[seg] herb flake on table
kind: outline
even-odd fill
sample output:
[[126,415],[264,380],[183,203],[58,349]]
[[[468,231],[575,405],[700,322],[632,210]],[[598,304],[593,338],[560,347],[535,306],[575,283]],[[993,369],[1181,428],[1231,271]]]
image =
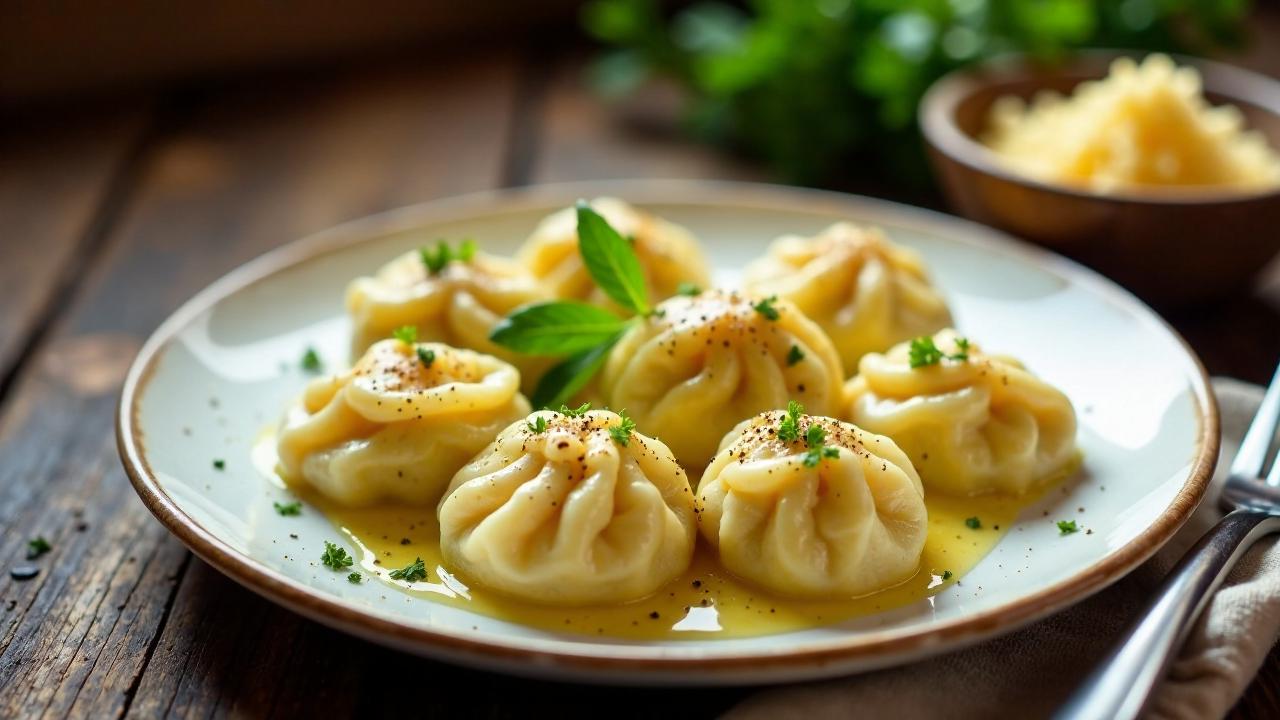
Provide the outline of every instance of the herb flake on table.
[[1069,535],[1078,532],[1079,528],[1075,520],[1065,521],[1067,520],[1059,520],[1056,524],[1061,536]]
[[47,539],[42,536],[37,536],[27,542],[27,546],[26,559],[30,560],[35,559],[51,551],[53,546]]
[[278,515],[285,517],[301,516],[302,503],[297,501],[286,503],[281,503],[277,501],[273,501],[273,506]]
[[361,573],[357,572],[351,572],[347,577],[348,582],[352,584],[360,584],[362,579]]
[[221,459],[214,459],[212,462],[212,467],[216,470],[220,471],[225,470],[226,464],[225,460]]
[[321,556],[321,561],[323,565],[334,570],[339,570],[354,565],[354,560],[344,548],[328,541],[324,541],[325,550]]

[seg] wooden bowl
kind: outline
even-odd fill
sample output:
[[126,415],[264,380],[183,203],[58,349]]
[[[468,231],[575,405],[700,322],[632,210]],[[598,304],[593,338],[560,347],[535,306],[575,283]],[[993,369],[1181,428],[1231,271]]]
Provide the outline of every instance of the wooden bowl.
[[[1107,274],[1151,302],[1167,306],[1183,305],[1237,290],[1247,290],[1255,276],[1280,249],[1280,191],[1247,194],[1211,190],[1163,194],[1134,192],[1104,195],[1087,190],[1054,185],[1021,176],[999,164],[993,153],[975,139],[987,122],[989,108],[997,98],[1010,94],[1028,98],[1044,88],[1066,93],[1081,81],[1105,77],[1110,63],[1121,53],[1089,52],[1052,71],[1035,67],[1019,56],[1006,56],[943,76],[928,91],[921,102],[921,125],[931,159],[948,201],[958,213],[1073,257]],[[1195,66],[1202,75],[1206,95],[1213,104],[1232,103],[1243,112],[1248,127],[1262,131],[1273,147],[1280,147],[1280,82],[1221,63],[1178,56],[1176,63]]]

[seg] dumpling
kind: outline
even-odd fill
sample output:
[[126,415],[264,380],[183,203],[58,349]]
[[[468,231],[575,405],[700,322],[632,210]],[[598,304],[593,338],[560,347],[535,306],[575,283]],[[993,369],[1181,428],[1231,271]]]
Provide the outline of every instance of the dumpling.
[[500,320],[517,307],[533,302],[550,299],[550,293],[531,275],[513,261],[479,252],[446,263],[436,272],[429,271],[419,251],[415,250],[394,259],[371,277],[361,277],[352,281],[347,288],[346,305],[353,322],[352,356],[357,357],[374,343],[390,336],[395,329],[404,326],[416,327],[420,340],[446,344],[490,354],[516,366],[521,372],[527,388],[531,389],[552,360],[512,352],[489,341],[489,333]]
[[924,262],[916,252],[888,241],[880,230],[841,222],[810,238],[790,235],[775,239],[765,256],[751,263],[745,270],[744,285],[746,291],[760,296],[775,295],[788,300],[821,326],[837,347],[846,371],[853,374],[861,357],[867,352],[882,352],[899,342],[951,326],[951,315],[941,293],[930,283]]
[[[646,286],[650,300],[656,302],[676,294],[681,283],[691,283],[701,288],[710,285],[710,274],[697,240],[687,229],[643,211],[615,198],[598,198],[590,204],[619,233],[634,240],[633,246],[645,275]],[[600,291],[588,273],[579,253],[578,246],[576,210],[572,206],[556,212],[542,220],[517,254],[519,262],[547,285],[558,299],[581,300],[622,312],[621,308]]]
[[[705,471],[698,488],[699,525],[702,533],[718,551],[722,564],[733,573],[779,593],[799,597],[849,597],[863,595],[897,585],[913,576],[919,565],[927,533],[927,515],[921,482],[908,458],[893,441],[831,418],[804,415],[793,411],[770,411],[744,421],[725,437],[719,453]],[[787,437],[780,427],[791,416],[796,432]]]
[[[1077,419],[1072,404],[1062,392],[1034,376],[1014,359],[988,355],[950,329],[931,337],[897,345],[885,354],[868,354],[860,363],[858,375],[848,382],[848,418],[860,427],[892,437],[910,456],[928,489],[961,496],[999,491],[1020,495],[1043,481],[1061,477],[1073,468],[1079,457],[1076,442]],[[936,360],[912,369],[913,343],[918,360]]]
[[542,410],[506,428],[491,445],[457,473],[439,507],[442,552],[448,566],[470,580],[519,598],[558,606],[624,602],[645,597],[684,571],[691,561],[696,532],[692,493],[686,476],[665,444],[622,426],[622,418],[609,411],[590,411],[577,416]]
[[290,484],[308,486],[350,507],[392,500],[415,504],[437,503],[452,476],[503,428],[529,412],[529,403],[519,391],[519,373],[515,368],[491,356],[436,343],[409,344],[395,339],[376,342],[350,371],[310,382],[297,406],[289,412],[280,431],[277,446],[283,478]]
[[715,453],[723,436],[743,419],[763,411],[786,406],[789,400],[799,400],[819,414],[834,415],[841,409],[843,372],[836,350],[820,328],[789,303],[774,299],[754,299],[734,292],[710,290],[693,297],[677,296],[658,305],[658,312],[627,331],[611,351],[599,379],[600,392],[610,407],[626,409],[642,431],[662,438],[685,467],[704,467]]

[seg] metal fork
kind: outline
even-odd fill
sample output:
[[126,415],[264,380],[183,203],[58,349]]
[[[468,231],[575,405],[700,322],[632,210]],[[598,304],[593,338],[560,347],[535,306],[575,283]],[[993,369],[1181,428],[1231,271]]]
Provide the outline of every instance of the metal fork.
[[1230,512],[1183,557],[1165,581],[1152,602],[1105,659],[1055,716],[1063,720],[1110,718],[1128,720],[1138,717],[1149,701],[1154,686],[1163,678],[1177,650],[1226,574],[1257,539],[1280,530],[1280,459],[1275,459],[1266,473],[1266,459],[1280,420],[1280,367],[1275,375],[1231,465],[1220,503]]

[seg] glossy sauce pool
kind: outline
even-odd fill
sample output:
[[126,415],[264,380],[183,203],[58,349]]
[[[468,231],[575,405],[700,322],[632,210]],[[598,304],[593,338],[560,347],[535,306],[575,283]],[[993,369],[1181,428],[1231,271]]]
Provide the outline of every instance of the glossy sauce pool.
[[[929,528],[919,571],[910,579],[894,587],[866,596],[817,601],[785,597],[741,580],[719,566],[713,549],[700,537],[690,568],[648,598],[611,606],[549,607],[515,599],[472,585],[449,572],[442,561],[435,507],[379,506],[355,509],[343,507],[313,492],[290,487],[290,491],[321,511],[346,539],[365,582],[378,580],[410,595],[507,621],[548,630],[646,640],[716,636],[735,637],[762,635],[813,628],[904,606],[926,599],[959,580],[985,556],[1008,531],[1022,508],[1036,501],[1040,494],[962,498],[926,494]],[[284,485],[275,471],[274,437],[264,436],[255,447],[254,464],[273,484]],[[411,583],[389,578],[390,572],[412,563],[420,557],[429,573],[426,579]],[[977,517],[981,527],[971,529],[965,520]]]

